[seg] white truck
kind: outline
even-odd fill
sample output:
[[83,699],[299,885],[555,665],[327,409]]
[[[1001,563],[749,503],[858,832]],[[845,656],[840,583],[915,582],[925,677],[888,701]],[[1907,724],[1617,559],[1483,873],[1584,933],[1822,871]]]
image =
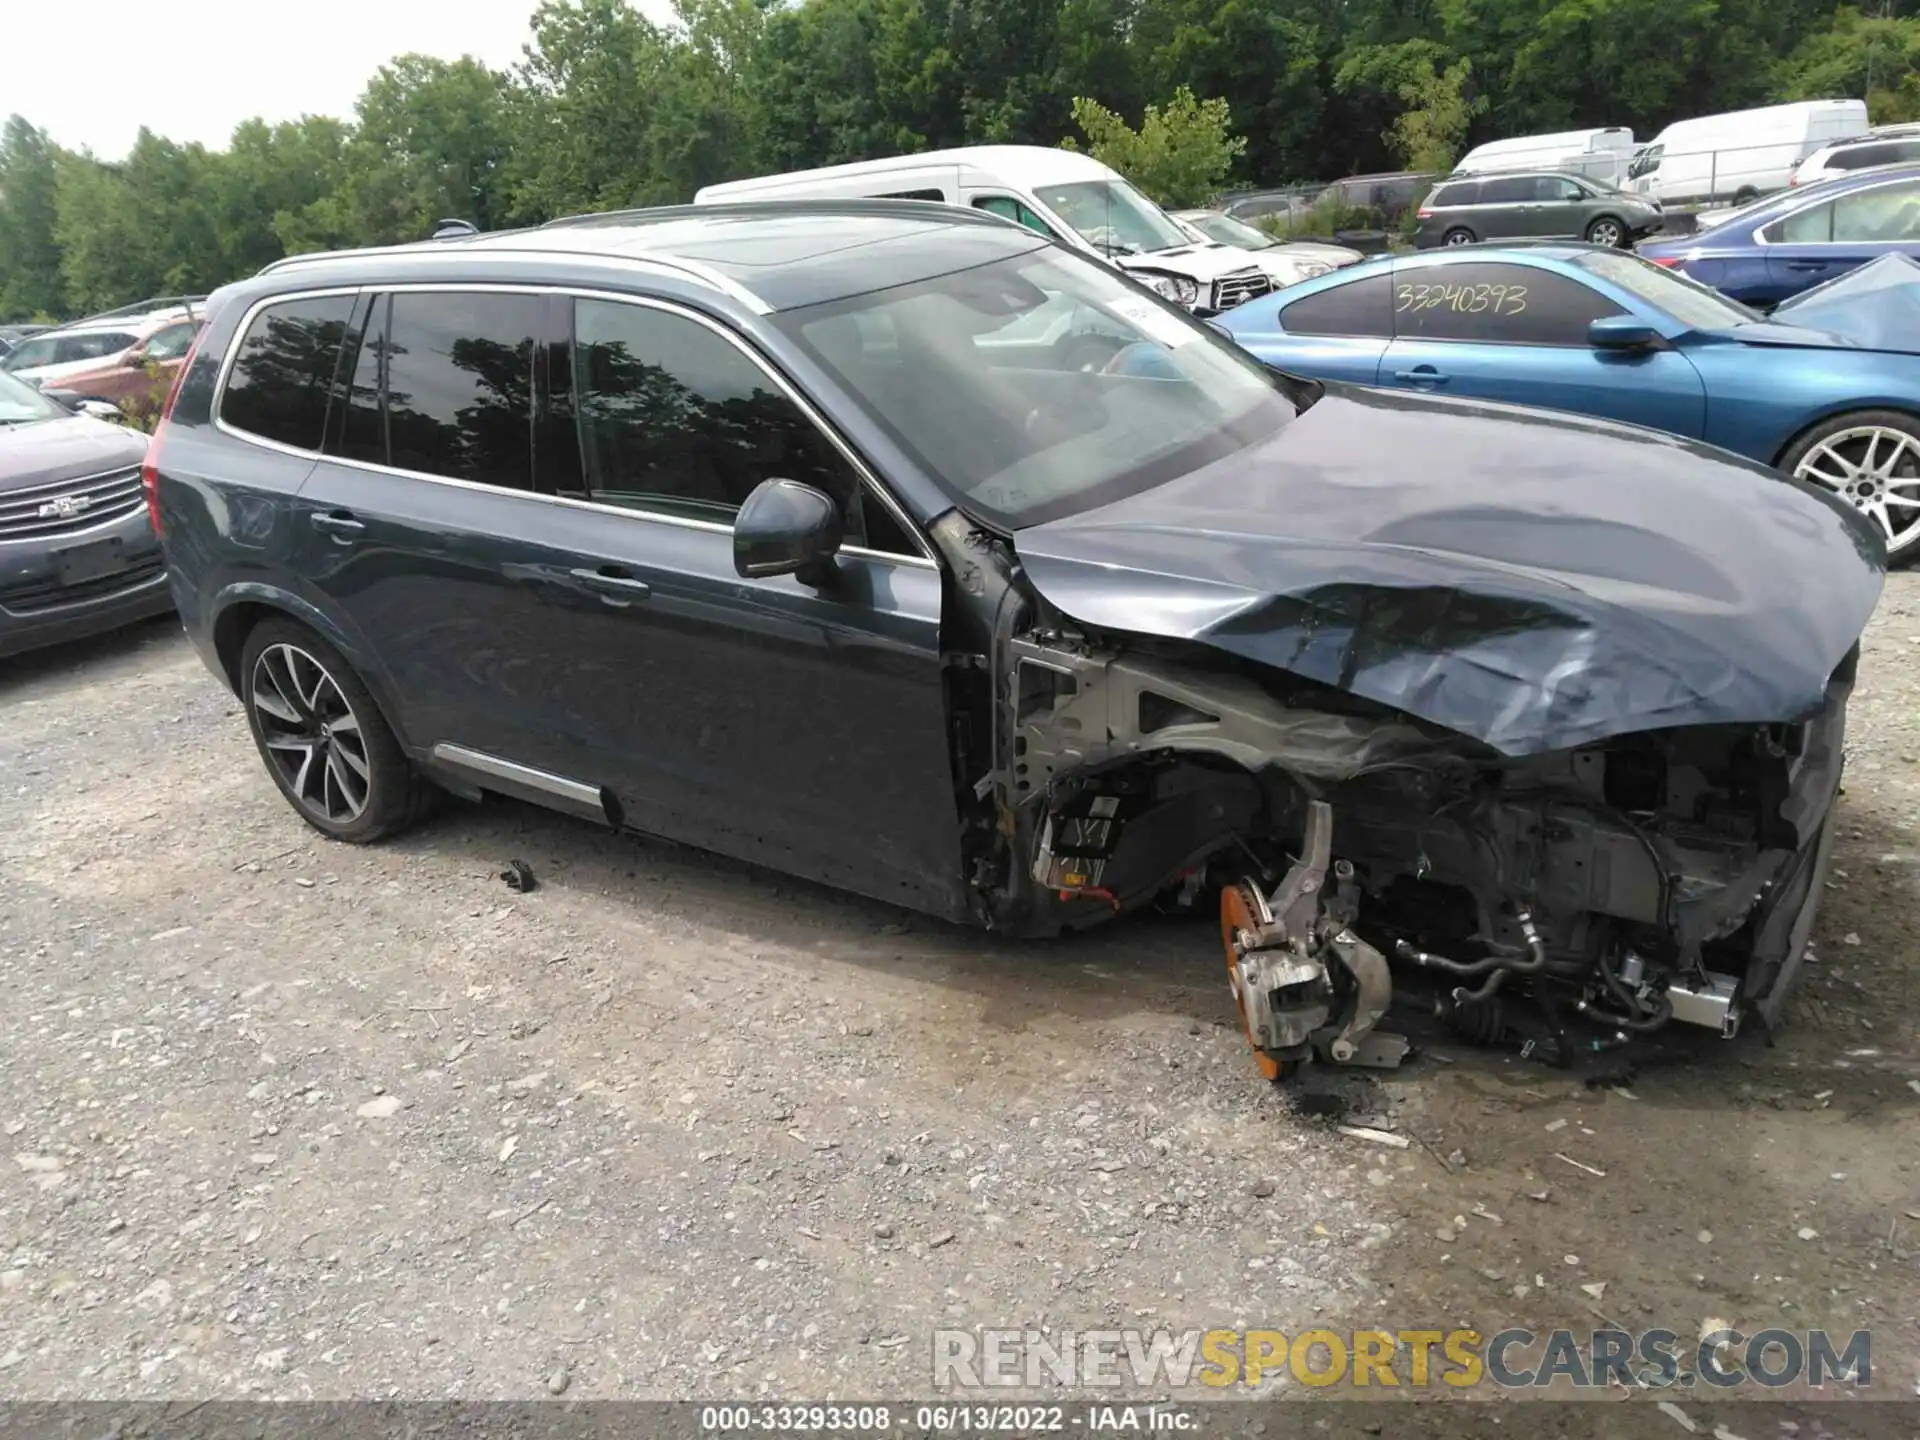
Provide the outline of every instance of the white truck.
[[1678,121],[1666,127],[1638,154],[1629,169],[1629,188],[1658,198],[1664,206],[1727,203],[1736,205],[1786,187],[1800,161],[1834,141],[1867,133],[1868,119],[1864,101],[1843,99],[1798,102]]
[[1163,297],[1204,316],[1226,310],[1273,289],[1272,277],[1245,251],[1193,237],[1112,169],[1081,153],[1033,146],[978,146],[908,155],[710,185],[696,192],[694,204],[836,198],[919,200],[978,209],[1024,225],[1068,247],[1105,259],[1139,279]]
[[1635,148],[1634,132],[1628,127],[1597,127],[1588,129],[1509,138],[1485,143],[1469,151],[1455,166],[1455,174],[1472,174],[1496,171],[1548,169],[1574,173],[1617,187],[1624,183]]

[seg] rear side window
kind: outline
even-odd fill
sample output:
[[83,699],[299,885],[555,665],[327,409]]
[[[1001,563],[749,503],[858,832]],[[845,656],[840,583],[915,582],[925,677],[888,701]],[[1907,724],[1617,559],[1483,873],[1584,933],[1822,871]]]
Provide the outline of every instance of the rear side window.
[[1545,269],[1498,263],[1468,263],[1407,269],[1396,274],[1392,307],[1396,338],[1570,346],[1587,346],[1587,328],[1593,319],[1625,313],[1620,307],[1582,282]]
[[255,315],[235,352],[219,404],[218,419],[228,427],[294,448],[316,452],[322,444],[330,389],[340,346],[347,330],[354,299],[350,294],[285,301],[267,306]]
[[344,456],[416,472],[511,489],[532,489],[532,364],[539,305],[537,296],[485,292],[397,293],[376,304],[354,367],[342,447]]
[[1836,170],[1854,170],[1920,158],[1920,139],[1907,139],[1873,144],[1844,147],[1833,151],[1827,158],[1825,168]]
[[1457,182],[1438,187],[1428,199],[1428,207],[1453,207],[1478,203],[1481,187],[1480,182]]
[[1280,322],[1286,333],[1298,335],[1373,337],[1389,337],[1393,332],[1391,278],[1384,272],[1296,299],[1280,310]]
[[909,200],[929,202],[946,202],[946,194],[938,189],[921,189],[881,194],[874,198]]
[[1531,202],[1535,198],[1533,177],[1518,176],[1492,179],[1483,182],[1479,203],[1496,204]]

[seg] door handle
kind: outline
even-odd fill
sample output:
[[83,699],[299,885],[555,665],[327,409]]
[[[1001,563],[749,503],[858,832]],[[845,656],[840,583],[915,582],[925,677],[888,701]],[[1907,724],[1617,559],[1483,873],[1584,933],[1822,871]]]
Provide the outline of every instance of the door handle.
[[351,536],[365,532],[366,526],[349,512],[337,510],[328,512],[316,512],[309,517],[314,528],[339,536]]
[[651,592],[650,584],[627,574],[618,567],[608,566],[597,569],[575,568],[569,571],[571,578],[594,590],[610,603],[625,604],[637,599],[647,598]]
[[1410,370],[1394,371],[1394,378],[1404,383],[1438,385],[1446,384],[1451,377],[1430,366],[1423,365]]
[[1819,260],[1788,261],[1788,269],[1796,271],[1821,271],[1828,267],[1828,262]]

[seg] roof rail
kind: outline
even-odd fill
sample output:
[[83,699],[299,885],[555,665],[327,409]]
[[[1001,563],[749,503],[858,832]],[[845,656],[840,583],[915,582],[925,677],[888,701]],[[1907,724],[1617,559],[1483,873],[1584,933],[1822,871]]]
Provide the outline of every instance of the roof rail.
[[67,327],[111,319],[135,317],[174,308],[187,308],[190,312],[194,305],[203,303],[209,298],[206,294],[153,297],[124,306],[87,315],[65,323]]
[[930,211],[944,211],[944,218],[964,222],[1003,226],[1005,219],[985,211],[933,201],[850,197],[800,197],[792,198],[752,198],[696,204],[589,212],[556,218],[537,228],[542,229],[572,228],[600,224],[646,224],[693,218],[709,219],[729,215],[774,215],[798,213],[923,217]]

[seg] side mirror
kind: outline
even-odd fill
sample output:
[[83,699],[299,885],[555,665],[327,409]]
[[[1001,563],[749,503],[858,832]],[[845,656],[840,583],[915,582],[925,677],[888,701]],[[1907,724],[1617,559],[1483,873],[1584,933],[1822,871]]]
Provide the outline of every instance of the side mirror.
[[828,585],[837,571],[833,560],[843,540],[843,519],[838,505],[822,491],[797,481],[771,478],[758,484],[738,511],[733,528],[735,569],[744,578],[764,578],[791,573],[804,583],[817,587]]
[[121,363],[124,368],[133,369],[142,369],[146,363],[146,354],[143,348],[132,352],[125,356]]
[[1629,350],[1657,348],[1664,345],[1664,337],[1650,324],[1631,315],[1600,317],[1590,322],[1588,333],[1589,344],[1594,348],[1608,350]]

